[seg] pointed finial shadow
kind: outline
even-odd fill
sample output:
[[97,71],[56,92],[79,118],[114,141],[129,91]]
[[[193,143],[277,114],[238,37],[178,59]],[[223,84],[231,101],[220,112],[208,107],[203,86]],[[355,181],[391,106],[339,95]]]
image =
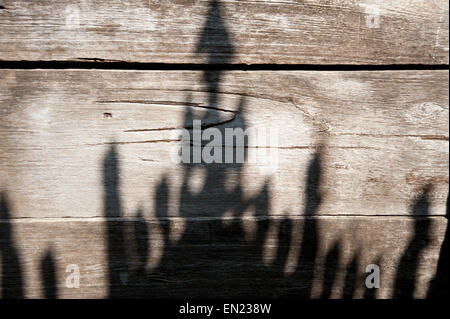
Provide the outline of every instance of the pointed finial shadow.
[[120,172],[118,155],[116,146],[112,145],[105,155],[103,163],[104,202],[104,216],[106,220],[107,244],[108,267],[109,293],[109,298],[122,297],[126,296],[126,286],[128,279],[128,261],[125,248],[125,227],[123,221],[117,220],[118,218],[122,218],[122,211],[120,199]]
[[311,296],[317,263],[317,258],[319,247],[320,234],[316,215],[320,207],[322,200],[321,186],[323,177],[322,166],[322,162],[324,154],[323,150],[324,146],[321,144],[316,151],[308,166],[305,189],[305,201],[303,214],[304,218],[303,231],[301,243],[302,243],[301,250],[298,260],[298,268],[296,278],[301,284],[301,291],[298,292],[298,295],[308,298]]
[[24,298],[22,269],[16,246],[13,239],[13,231],[10,219],[10,211],[7,197],[5,193],[0,193],[0,253],[1,267],[0,265],[1,272],[0,276],[1,282],[1,297],[4,299],[11,298],[15,299]]
[[431,185],[426,185],[421,191],[419,195],[414,202],[411,209],[411,214],[414,219],[413,236],[408,246],[402,256],[397,271],[394,292],[394,298],[405,298],[412,299],[414,295],[419,266],[420,259],[424,249],[426,248],[430,241],[430,227],[431,221],[428,215],[429,215],[430,202],[429,198],[431,190]]
[[58,295],[57,287],[56,270],[55,262],[53,256],[52,250],[49,249],[41,261],[41,269],[43,288],[43,294],[46,299],[56,299]]
[[448,221],[449,217],[449,204],[450,194],[447,198],[446,210],[447,226],[445,236],[443,242],[441,246],[436,273],[433,279],[430,284],[429,292],[427,298],[448,298],[450,293],[450,288],[449,271],[450,267],[449,262],[449,231],[450,233]]
[[207,18],[197,44],[196,51],[197,54],[206,54],[208,57],[208,64],[224,64],[230,62],[232,59],[234,54],[234,50],[231,39],[220,2],[217,0],[210,0],[209,5],[209,10],[207,16]]
[[[234,50],[231,39],[222,10],[219,0],[210,0],[209,5],[209,9],[207,18],[197,44],[196,51],[196,55],[207,55],[209,65],[219,64],[219,65],[228,63],[232,61],[234,53]],[[217,105],[217,91],[220,83],[223,70],[216,69],[204,70],[204,80],[208,87],[210,93],[209,96],[209,105],[213,107]]]

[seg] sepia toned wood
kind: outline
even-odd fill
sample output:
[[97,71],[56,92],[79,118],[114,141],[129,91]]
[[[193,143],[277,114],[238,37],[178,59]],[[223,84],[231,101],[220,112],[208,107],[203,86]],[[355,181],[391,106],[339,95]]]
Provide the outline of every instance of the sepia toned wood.
[[[448,0],[294,1],[248,0],[132,1],[42,1],[0,0],[0,79],[0,298],[422,298],[448,295],[448,264],[449,104],[449,71],[439,69],[448,64]],[[221,135],[213,144],[206,138],[198,146],[203,153],[211,145],[220,160],[243,153],[244,163],[179,163],[180,153],[196,149],[196,141],[180,141],[182,134],[193,135],[197,119],[203,131]],[[258,64],[255,69],[264,69],[263,64],[294,65],[323,71],[219,71],[233,64]],[[328,71],[324,69],[346,70],[346,65],[388,66],[402,64],[431,70],[389,71]],[[367,289],[368,265],[380,266],[380,289]],[[225,135],[232,129],[245,131],[246,138],[242,145],[233,145]],[[120,62],[106,66],[123,70],[90,70],[82,62]],[[163,70],[198,68],[181,64],[203,64],[205,71]],[[81,69],[16,69],[22,67],[76,67]]]
[[[203,72],[190,71],[11,70],[1,70],[0,78],[0,186],[14,207],[11,218],[101,217],[105,201],[110,201],[111,191],[120,199],[123,216],[134,216],[141,208],[154,217],[158,215],[158,204],[165,203],[168,216],[230,216],[249,208],[255,216],[264,214],[289,216],[304,215],[444,215],[448,189],[449,144],[448,139],[448,71],[429,71],[325,72],[297,71],[219,72],[209,76],[217,80],[206,81]],[[176,162],[181,146],[179,139],[183,127],[192,128],[194,119],[201,120],[205,127],[217,127],[223,134],[226,127],[247,129],[249,142],[245,145],[246,163],[224,164],[181,164]],[[417,212],[411,205],[421,193],[426,193],[426,205]],[[232,145],[224,144],[223,152]],[[118,206],[114,199],[109,205]]]
[[[0,296],[7,297],[19,292],[29,298],[57,297],[62,298],[102,298],[106,297],[187,298],[224,298],[229,297],[268,298],[388,298],[405,296],[419,298],[425,298],[434,275],[447,222],[444,217],[307,217],[285,218],[281,217],[193,218],[149,219],[145,213],[141,217],[126,219],[65,219],[1,220],[0,226],[4,232],[7,228],[10,236],[0,238],[0,267],[3,274],[0,279]],[[370,263],[380,266],[380,289],[366,289],[366,268]],[[74,264],[80,275],[79,288],[70,288]],[[14,249],[17,259],[5,264],[5,252]],[[4,285],[5,278],[16,278],[11,285]]]
[[449,64],[448,13],[448,0],[367,0],[362,1],[340,0],[277,1],[267,0],[254,1],[216,0],[165,1],[141,0],[126,2],[118,0],[104,1],[63,0],[57,1],[2,0],[0,8],[0,61],[114,61],[160,63],[226,63],[261,64]]

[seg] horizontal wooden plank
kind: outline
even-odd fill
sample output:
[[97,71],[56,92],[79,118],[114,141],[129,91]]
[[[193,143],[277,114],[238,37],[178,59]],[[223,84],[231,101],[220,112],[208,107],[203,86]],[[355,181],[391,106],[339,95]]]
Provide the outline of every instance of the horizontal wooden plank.
[[[9,193],[14,218],[33,217],[101,217],[105,200],[110,205],[121,205],[124,216],[133,216],[140,206],[155,217],[160,203],[168,206],[168,216],[220,216],[248,209],[258,216],[267,211],[272,215],[444,215],[448,188],[449,145],[448,138],[448,71],[358,72],[230,72],[205,75],[200,72],[182,71],[1,70],[0,79],[0,188]],[[225,164],[180,164],[173,160],[180,151],[180,127],[192,127],[193,119],[202,120],[205,125],[219,128],[222,134],[226,128],[249,129],[245,163]],[[426,189],[429,203],[423,211],[415,212],[410,206],[417,194]],[[231,146],[225,143],[224,152]],[[274,139],[264,139],[265,134]]]
[[[444,217],[342,217],[250,218],[243,215],[235,218],[147,218],[145,211],[130,219],[108,218],[86,219],[13,220],[5,219],[7,200],[3,194],[0,246],[0,296],[40,298],[45,297],[72,298],[135,297],[158,298],[237,297],[260,298],[266,297],[313,298],[373,298],[410,297],[423,298],[432,293],[449,293],[438,286],[429,286],[438,279],[435,275],[447,221]],[[380,267],[380,289],[366,289],[366,266],[375,263]],[[74,268],[79,270],[79,288],[70,288],[73,283]]]
[[99,61],[104,60],[158,63],[241,63],[250,64],[261,63],[298,64],[449,64],[448,0],[372,0],[362,1],[340,0],[277,1],[267,0],[254,1],[216,0],[167,1],[141,0],[126,2],[118,0],[104,1],[46,1],[4,0],[0,9],[0,59],[5,61],[26,60]]

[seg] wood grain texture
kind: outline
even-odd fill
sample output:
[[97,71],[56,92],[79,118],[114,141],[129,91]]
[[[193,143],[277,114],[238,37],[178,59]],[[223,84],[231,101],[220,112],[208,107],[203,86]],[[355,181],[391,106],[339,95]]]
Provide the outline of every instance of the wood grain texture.
[[[361,72],[228,72],[219,75],[221,82],[205,82],[202,72],[177,71],[1,70],[0,75],[0,159],[0,183],[2,191],[7,192],[14,207],[12,218],[100,217],[111,190],[109,186],[112,177],[124,216],[133,216],[140,207],[155,217],[159,200],[167,202],[169,216],[222,216],[250,208],[252,214],[260,214],[257,207],[261,197],[270,215],[412,215],[411,203],[420,192],[427,190],[430,203],[426,215],[444,215],[448,188],[449,145],[448,140],[448,71]],[[228,127],[250,129],[246,163],[229,165],[216,164],[184,165],[172,161],[180,149],[179,128],[192,126],[193,118],[223,130]],[[276,137],[276,144],[268,144],[268,140],[256,139],[251,132],[269,133]]]
[[[131,62],[205,65],[204,71],[73,70],[3,69],[0,73],[0,298],[120,298],[418,298],[448,296],[449,71],[416,71],[226,71],[206,65],[256,64],[341,65],[388,65],[393,64],[448,65],[448,0],[344,0],[270,1],[224,0],[48,1],[0,0],[0,61],[50,61],[49,65],[83,65],[78,63],[54,64],[58,62]],[[248,137],[239,147],[221,136],[216,151],[245,154],[245,163],[177,163],[183,131],[193,135],[193,120],[201,120],[203,132],[225,133],[230,129],[246,130]],[[381,273],[380,289],[366,289],[366,265],[379,264]],[[75,267],[80,271],[80,288],[69,288],[67,281]],[[200,149],[205,150],[209,140],[204,140]]]
[[[4,278],[15,279],[9,286],[0,277],[0,295],[5,297],[20,293],[29,298],[41,298],[51,296],[62,298],[95,298],[114,297],[179,298],[216,297],[279,298],[357,298],[426,297],[437,266],[439,251],[445,233],[446,219],[442,217],[422,218],[390,217],[352,217],[238,218],[226,219],[188,218],[154,219],[141,216],[128,219],[101,219],[1,220],[0,226],[4,232],[7,228],[10,237],[0,237],[0,264]],[[380,289],[370,290],[365,287],[366,266],[373,263],[380,265]],[[80,271],[80,288],[66,288],[66,280],[72,272],[66,272],[67,266],[76,264]],[[16,259],[5,264],[5,253],[9,249],[15,251]],[[181,236],[173,237],[176,232],[181,232]]]
[[364,1],[342,0],[275,1],[267,0],[254,1],[232,0],[215,1],[197,0],[184,1],[174,0],[167,1],[141,0],[126,2],[118,0],[104,1],[48,1],[2,0],[0,12],[0,60],[13,61],[21,60],[38,61],[118,61],[160,63],[225,63],[262,64],[270,63],[285,64],[449,64],[448,13],[448,0],[370,0]]

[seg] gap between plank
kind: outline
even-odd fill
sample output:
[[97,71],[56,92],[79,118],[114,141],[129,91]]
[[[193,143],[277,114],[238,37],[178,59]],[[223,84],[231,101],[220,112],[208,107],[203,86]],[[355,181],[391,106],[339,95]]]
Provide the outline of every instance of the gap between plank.
[[[337,214],[335,215],[316,215],[318,216],[302,215],[288,216],[284,215],[262,216],[255,216],[251,218],[257,220],[272,220],[289,218],[294,219],[327,219],[334,218],[338,219],[342,218],[350,219],[354,218],[359,219],[371,218],[384,219],[410,219],[414,220],[431,219],[440,219],[442,218],[447,219],[447,215],[365,215],[351,215]],[[87,221],[102,222],[107,221],[126,222],[141,221],[143,218],[127,217],[109,217],[107,218],[103,216],[81,217],[74,217],[66,216],[64,217],[25,217],[4,219],[0,219],[0,224],[6,222],[54,222],[61,221],[59,222],[71,221],[80,222]],[[223,220],[223,217],[206,216],[186,217],[179,217],[175,216],[171,217],[159,218],[153,216],[144,219],[147,221],[168,221],[172,220],[174,221],[178,220],[201,221]],[[249,219],[249,218],[235,217],[229,217],[225,219],[234,220]]]
[[4,61],[0,60],[0,69],[96,69],[135,70],[190,70],[194,71],[211,70],[261,71],[373,71],[428,70],[449,70],[449,64],[443,64],[432,65],[422,64],[400,64],[378,65],[366,65],[334,64],[325,65],[321,64],[186,64],[182,63],[176,64],[131,62],[99,59],[95,58],[70,61]]

